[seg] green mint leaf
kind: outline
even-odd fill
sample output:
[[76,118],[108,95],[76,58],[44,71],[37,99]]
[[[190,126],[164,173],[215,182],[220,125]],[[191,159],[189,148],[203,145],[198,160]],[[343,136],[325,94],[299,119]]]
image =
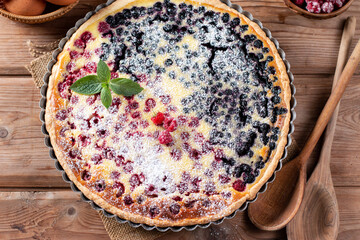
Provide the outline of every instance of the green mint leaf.
[[110,87],[104,87],[103,89],[102,87],[101,94],[101,100],[104,106],[108,109],[112,102],[112,97],[111,92],[109,88]]
[[71,85],[70,88],[73,91],[80,94],[89,95],[95,94],[100,92],[102,88],[101,83],[96,75],[88,75],[78,80]]
[[98,63],[97,68],[97,75],[99,79],[102,83],[108,83],[110,81],[111,75],[110,70],[108,66],[104,61],[100,60]]
[[135,82],[130,79],[124,78],[115,78],[117,79],[112,79],[110,82],[110,87],[112,91],[119,95],[128,96],[132,96],[141,92],[143,89],[139,84]]

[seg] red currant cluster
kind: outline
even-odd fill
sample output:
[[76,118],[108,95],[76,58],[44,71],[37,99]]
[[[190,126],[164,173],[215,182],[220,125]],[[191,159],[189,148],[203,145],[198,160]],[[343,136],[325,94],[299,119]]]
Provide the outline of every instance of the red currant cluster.
[[308,11],[312,13],[329,13],[340,8],[344,5],[347,0],[292,0],[293,4],[294,3],[298,6],[304,8]]
[[162,125],[165,129],[165,130],[160,133],[158,139],[161,144],[168,144],[172,142],[174,140],[173,139],[170,133],[171,132],[175,131],[178,125],[176,119],[175,119],[171,117],[165,117],[164,113],[158,112],[156,116],[152,117],[151,119],[154,124],[158,126]]

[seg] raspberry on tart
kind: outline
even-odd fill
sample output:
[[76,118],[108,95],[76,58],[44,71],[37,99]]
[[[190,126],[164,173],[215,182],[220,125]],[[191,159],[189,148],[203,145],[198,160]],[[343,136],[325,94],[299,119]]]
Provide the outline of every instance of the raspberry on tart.
[[[47,95],[46,124],[57,158],[69,177],[86,196],[104,209],[121,217],[135,222],[158,226],[180,226],[205,223],[219,219],[232,213],[248,199],[252,199],[273,173],[285,149],[290,119],[290,88],[285,66],[274,45],[257,24],[217,0],[163,0],[125,0],[115,2],[100,11],[84,23],[72,36],[65,46],[52,70]],[[96,72],[96,63],[101,59],[109,66],[112,78],[129,78],[145,89],[138,94],[127,98],[112,93],[113,101],[107,110],[101,103],[100,95],[79,95],[68,88],[79,79]]]

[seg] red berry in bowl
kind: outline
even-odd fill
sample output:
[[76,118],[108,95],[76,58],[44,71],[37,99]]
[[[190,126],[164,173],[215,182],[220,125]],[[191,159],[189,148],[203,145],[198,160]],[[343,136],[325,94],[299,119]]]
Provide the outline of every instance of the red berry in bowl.
[[319,2],[313,0],[311,1],[309,0],[306,7],[307,10],[312,13],[320,13],[321,11],[321,6]]
[[334,0],[334,4],[337,8],[341,8],[345,2],[345,0]]
[[322,4],[321,8],[324,13],[329,13],[333,11],[334,10],[334,6],[333,3],[329,2],[326,2]]
[[301,6],[302,6],[302,5],[304,2],[304,0],[292,0],[296,5]]
[[[313,2],[318,2],[321,6],[323,4],[324,0],[305,0],[306,3]],[[325,0],[325,1],[326,1],[327,0]]]

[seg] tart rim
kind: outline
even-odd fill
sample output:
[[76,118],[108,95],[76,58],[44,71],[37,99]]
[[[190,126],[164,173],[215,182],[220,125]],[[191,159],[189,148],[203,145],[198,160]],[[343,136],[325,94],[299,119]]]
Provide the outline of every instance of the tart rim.
[[[49,117],[51,113],[51,108],[47,104],[45,115],[45,121],[46,127],[49,133],[50,141],[59,162],[69,178],[82,193],[88,198],[93,201],[105,210],[117,215],[130,221],[146,224],[159,227],[178,226],[184,226],[198,224],[203,224],[218,220],[229,215],[238,209],[248,200],[254,199],[261,188],[273,174],[284,152],[288,137],[291,114],[290,100],[292,95],[290,87],[290,82],[285,65],[282,58],[281,58],[275,45],[266,35],[259,25],[249,19],[244,15],[217,0],[189,0],[189,2],[196,3],[203,5],[210,5],[214,8],[222,12],[230,12],[241,18],[254,29],[254,31],[262,40],[268,44],[274,57],[279,74],[279,80],[282,84],[282,88],[284,95],[283,99],[286,105],[287,112],[276,149],[274,155],[269,158],[269,163],[262,177],[257,177],[257,182],[252,185],[250,189],[250,193],[238,200],[232,203],[222,211],[209,217],[203,217],[187,219],[183,219],[176,221],[153,219],[125,211],[113,206],[97,195],[92,193],[89,189],[78,182],[76,176],[68,166],[64,158],[65,155],[56,142],[55,125],[54,120]],[[137,2],[139,0],[124,0],[115,2],[99,10],[99,14],[94,15],[80,26],[72,35],[62,49],[66,49],[66,47],[73,39],[78,37],[84,30],[89,25],[103,18],[102,12],[112,12],[125,7],[131,3]],[[55,65],[50,69],[51,73],[49,80],[47,92],[46,96],[49,104],[52,97],[52,91],[56,89],[56,85],[54,85],[61,61],[63,50],[57,57]]]

